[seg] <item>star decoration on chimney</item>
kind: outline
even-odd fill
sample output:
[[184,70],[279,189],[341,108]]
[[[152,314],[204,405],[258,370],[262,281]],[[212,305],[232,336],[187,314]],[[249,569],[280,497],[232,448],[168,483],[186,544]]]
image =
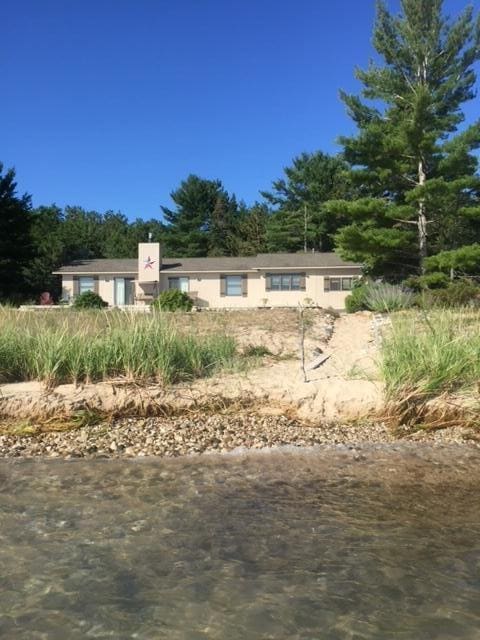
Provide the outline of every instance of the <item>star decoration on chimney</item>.
[[155,260],[151,259],[151,258],[149,255],[144,261],[144,269],[153,269],[153,265],[155,264]]

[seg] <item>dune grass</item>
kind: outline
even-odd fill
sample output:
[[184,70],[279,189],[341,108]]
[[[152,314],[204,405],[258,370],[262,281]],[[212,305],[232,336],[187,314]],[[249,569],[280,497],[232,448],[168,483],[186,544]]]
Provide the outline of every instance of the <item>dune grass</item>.
[[447,393],[478,393],[478,385],[480,381],[480,314],[478,310],[465,309],[461,310],[436,310],[423,313],[410,311],[392,316],[392,327],[386,333],[382,345],[380,366],[386,386],[387,399],[394,400],[413,394],[432,397]]
[[39,380],[51,387],[61,383],[93,382],[121,376],[137,381],[157,380],[167,384],[206,376],[223,369],[238,365],[235,342],[232,338],[222,333],[198,337],[193,334],[177,331],[172,318],[160,313],[150,314],[134,314],[121,311],[75,311],[68,309],[52,312],[26,312],[0,307],[0,382]]

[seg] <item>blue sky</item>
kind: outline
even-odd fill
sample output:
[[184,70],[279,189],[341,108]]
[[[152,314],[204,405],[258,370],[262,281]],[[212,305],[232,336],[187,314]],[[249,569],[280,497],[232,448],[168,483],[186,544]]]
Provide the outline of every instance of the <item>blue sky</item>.
[[[100,211],[119,210],[131,217],[160,217],[160,204],[169,204],[169,193],[190,173],[222,180],[226,188],[249,203],[260,197],[257,191],[268,188],[294,156],[303,151],[336,151],[335,137],[353,131],[338,95],[338,90],[358,91],[353,74],[355,66],[365,66],[373,53],[371,37],[374,14],[374,0],[127,0],[3,0],[0,28],[0,55],[4,93],[0,102],[0,162],[16,168],[19,190],[31,192],[34,205],[55,203],[59,205],[74,204]],[[446,0],[445,7],[454,14],[465,5],[463,0]],[[478,116],[478,103],[468,105],[467,114],[471,119]],[[389,6],[397,11],[399,0],[390,0]]]

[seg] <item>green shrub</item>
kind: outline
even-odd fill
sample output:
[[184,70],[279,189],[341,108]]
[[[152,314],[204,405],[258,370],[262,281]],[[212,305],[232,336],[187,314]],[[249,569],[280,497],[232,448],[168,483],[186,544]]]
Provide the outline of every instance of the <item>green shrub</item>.
[[108,306],[108,303],[103,300],[98,294],[92,291],[87,291],[75,297],[73,305],[74,309],[101,309]]
[[193,305],[193,301],[186,293],[176,289],[171,289],[162,292],[154,301],[151,306],[155,309],[165,311],[191,311]]
[[369,283],[366,287],[365,300],[368,309],[378,313],[391,312],[409,308],[414,305],[414,296],[412,292],[408,291],[399,285],[395,285],[387,283]]
[[449,277],[445,274],[440,272],[435,272],[419,276],[412,276],[403,282],[403,286],[417,292],[427,289],[440,289],[445,288],[449,285],[450,281]]
[[451,282],[447,288],[443,289],[432,290],[424,293],[420,300],[420,306],[429,307],[438,307],[449,308],[469,306],[480,306],[480,287],[469,280],[458,280]]
[[346,311],[349,313],[354,313],[358,311],[365,310],[367,309],[366,301],[365,296],[366,296],[367,286],[366,284],[362,284],[354,287],[350,295],[346,297],[345,302]]
[[380,313],[386,312],[390,312],[411,307],[414,302],[414,295],[409,291],[398,285],[393,285],[388,283],[374,282],[367,282],[363,284],[355,287],[352,292],[346,299],[345,303],[347,312],[352,313],[363,310],[369,310]]

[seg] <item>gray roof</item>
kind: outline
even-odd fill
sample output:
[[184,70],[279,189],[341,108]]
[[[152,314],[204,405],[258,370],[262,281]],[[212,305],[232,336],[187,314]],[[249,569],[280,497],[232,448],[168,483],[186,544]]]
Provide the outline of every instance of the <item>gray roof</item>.
[[[213,257],[191,258],[162,258],[161,272],[210,272],[251,271],[261,269],[301,269],[351,267],[360,268],[361,264],[344,261],[334,253],[280,253],[262,254],[246,257]],[[138,271],[138,259],[93,259],[91,260],[78,260],[62,267],[53,273],[57,274],[124,274],[135,275]]]

